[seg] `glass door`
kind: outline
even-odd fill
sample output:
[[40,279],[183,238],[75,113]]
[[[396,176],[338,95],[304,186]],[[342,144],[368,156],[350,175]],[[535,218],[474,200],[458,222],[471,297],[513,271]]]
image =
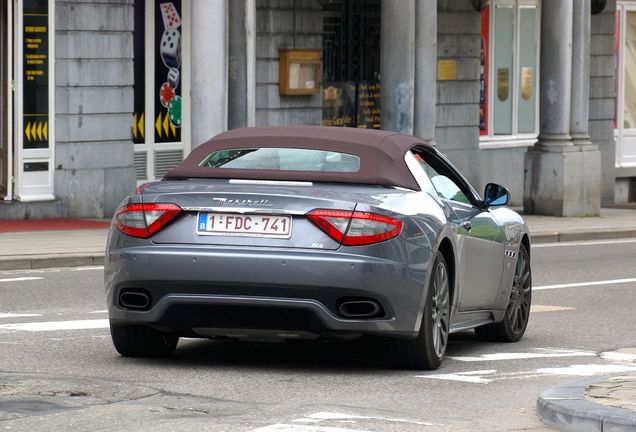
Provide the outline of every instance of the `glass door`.
[[15,113],[14,117],[15,157],[15,165],[14,169],[15,185],[14,197],[21,201],[40,201],[54,199],[54,187],[53,183],[55,140],[55,118],[54,37],[55,33],[54,24],[54,0],[18,0],[15,4],[15,40],[14,44],[16,56],[15,69]]
[[617,30],[620,37],[617,46],[618,55],[617,110],[616,114],[617,140],[617,165],[623,167],[636,166],[636,4],[625,3],[617,5]]

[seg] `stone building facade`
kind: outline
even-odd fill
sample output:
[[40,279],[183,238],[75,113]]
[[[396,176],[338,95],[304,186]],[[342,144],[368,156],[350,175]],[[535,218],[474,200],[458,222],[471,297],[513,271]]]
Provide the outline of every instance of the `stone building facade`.
[[[0,149],[0,218],[31,218],[49,216],[109,217],[123,196],[140,183],[159,179],[201,142],[228,128],[258,125],[303,124],[383,128],[417,135],[433,141],[480,191],[490,181],[509,186],[513,204],[534,212],[558,215],[597,215],[601,204],[636,201],[636,121],[631,128],[631,106],[636,103],[636,92],[631,91],[629,46],[635,36],[628,24],[636,14],[636,0],[615,0],[241,0],[2,0],[2,113]],[[281,48],[307,55],[303,50],[319,51],[319,79],[302,78],[301,67],[286,71],[303,86],[317,88],[309,94],[281,94]],[[29,113],[31,104],[48,109]],[[42,84],[35,91],[31,81]]]

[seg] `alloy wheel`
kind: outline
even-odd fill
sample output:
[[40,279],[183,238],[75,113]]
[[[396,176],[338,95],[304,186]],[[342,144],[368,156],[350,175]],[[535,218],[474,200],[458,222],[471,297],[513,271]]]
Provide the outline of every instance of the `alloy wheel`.
[[432,312],[431,316],[432,322],[432,335],[434,351],[438,358],[442,358],[445,352],[448,341],[449,329],[449,285],[448,274],[444,262],[438,262],[436,267],[433,281]]
[[516,333],[522,332],[525,328],[530,312],[531,287],[530,266],[529,260],[526,252],[520,250],[517,261],[515,271],[512,287],[511,295],[506,314],[506,317],[509,322],[511,330]]

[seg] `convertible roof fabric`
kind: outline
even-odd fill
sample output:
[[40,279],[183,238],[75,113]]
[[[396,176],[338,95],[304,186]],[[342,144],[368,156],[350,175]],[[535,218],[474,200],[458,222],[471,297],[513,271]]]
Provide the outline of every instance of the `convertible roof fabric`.
[[[386,131],[350,128],[311,126],[271,126],[235,129],[220,134],[194,149],[184,161],[166,174],[165,179],[184,178],[214,178],[295,181],[314,181],[346,183],[371,184],[386,186],[396,186],[414,190],[420,190],[419,186],[407,166],[404,159],[406,153],[415,145],[429,146],[425,141],[412,136]],[[199,165],[205,158],[215,151],[228,149],[249,148],[277,148],[287,148],[314,149],[354,154],[360,158],[360,168],[358,172],[329,172],[278,170],[254,170],[204,167]]]

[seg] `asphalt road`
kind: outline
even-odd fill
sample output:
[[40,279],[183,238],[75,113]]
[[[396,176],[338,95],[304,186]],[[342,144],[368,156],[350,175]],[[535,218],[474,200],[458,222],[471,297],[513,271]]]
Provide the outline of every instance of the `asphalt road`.
[[587,374],[636,374],[636,363],[620,360],[613,353],[622,348],[636,347],[636,240],[611,242],[537,245],[533,250],[534,310],[525,338],[515,345],[478,342],[471,331],[452,337],[446,360],[439,371],[424,373],[394,370],[387,365],[381,345],[366,343],[317,343],[255,344],[182,339],[174,358],[163,360],[124,359],[116,354],[109,338],[102,287],[102,268],[87,268],[0,272],[0,429],[15,431],[259,431],[337,432],[354,431],[547,431],[536,415],[535,400],[542,390]]

